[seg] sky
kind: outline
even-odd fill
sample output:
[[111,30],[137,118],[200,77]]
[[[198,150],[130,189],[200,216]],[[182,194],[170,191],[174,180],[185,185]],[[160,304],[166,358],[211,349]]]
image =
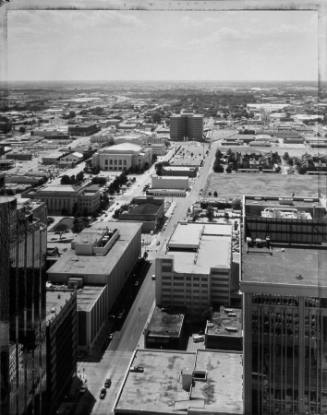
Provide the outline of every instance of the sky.
[[317,14],[312,11],[227,11],[207,12],[190,11],[184,12],[168,11],[20,11],[13,10],[8,13],[8,80],[69,80],[73,81],[120,80],[180,80],[201,81],[205,80],[240,81],[265,80],[269,81],[300,80],[308,81],[317,80],[318,58]]

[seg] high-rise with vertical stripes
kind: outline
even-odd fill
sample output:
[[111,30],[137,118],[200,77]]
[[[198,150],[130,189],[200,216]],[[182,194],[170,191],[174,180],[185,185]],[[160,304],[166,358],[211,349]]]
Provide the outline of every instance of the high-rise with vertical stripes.
[[327,233],[326,210],[316,198],[285,198],[245,197],[243,205],[243,224],[244,234],[242,240],[241,280],[240,285],[244,295],[244,406],[246,415],[281,415],[327,414],[327,280],[326,276],[327,264]]
[[33,206],[17,206],[16,198],[0,197],[0,413],[5,415],[42,414],[42,403],[46,385],[46,346],[45,337],[46,333],[45,308],[45,286],[44,271],[46,251],[46,209],[44,204],[38,204],[37,209],[33,214]]

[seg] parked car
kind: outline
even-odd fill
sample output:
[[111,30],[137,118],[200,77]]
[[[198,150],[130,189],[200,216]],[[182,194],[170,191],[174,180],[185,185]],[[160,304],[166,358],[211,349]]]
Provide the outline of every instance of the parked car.
[[85,384],[83,384],[80,388],[80,393],[83,394],[87,391],[87,388]]
[[104,384],[105,388],[110,388],[111,384],[111,380],[112,379],[108,378],[106,379]]
[[155,280],[156,279],[155,274],[152,274],[152,280]]
[[100,392],[100,399],[104,399],[106,395],[106,388],[102,388]]

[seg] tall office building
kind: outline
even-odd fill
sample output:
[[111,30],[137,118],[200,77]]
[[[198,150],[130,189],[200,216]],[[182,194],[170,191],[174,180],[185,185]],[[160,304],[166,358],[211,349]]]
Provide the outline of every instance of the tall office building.
[[242,242],[241,287],[244,294],[244,392],[245,415],[327,414],[327,281],[326,277],[327,261],[327,223],[324,216],[326,211],[320,204],[318,199],[293,198],[288,200],[281,198],[257,198],[246,197],[243,204],[244,214],[244,237]]
[[185,139],[194,140],[203,140],[203,115],[190,113],[182,113],[180,114],[175,114],[170,117],[170,136],[171,140],[181,141]]
[[45,297],[45,288],[44,271],[46,247],[46,225],[39,219],[40,205],[37,216],[33,214],[34,205],[17,207],[17,202],[15,198],[0,197],[0,413],[5,415],[42,414],[42,398],[46,388]]

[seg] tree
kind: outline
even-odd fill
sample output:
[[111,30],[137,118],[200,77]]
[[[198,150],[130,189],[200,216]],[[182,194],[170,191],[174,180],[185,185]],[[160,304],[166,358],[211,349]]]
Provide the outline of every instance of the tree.
[[55,228],[56,233],[58,233],[61,241],[62,237],[63,233],[67,232],[68,228],[68,227],[65,223],[61,222],[57,224]]
[[80,171],[76,176],[76,182],[83,182],[84,178],[84,174],[83,171]]
[[71,184],[71,181],[69,176],[67,175],[63,175],[61,179],[61,182],[59,182],[63,185],[66,185]]
[[213,193],[214,197],[218,197],[218,195],[217,191],[214,191],[214,195]]

